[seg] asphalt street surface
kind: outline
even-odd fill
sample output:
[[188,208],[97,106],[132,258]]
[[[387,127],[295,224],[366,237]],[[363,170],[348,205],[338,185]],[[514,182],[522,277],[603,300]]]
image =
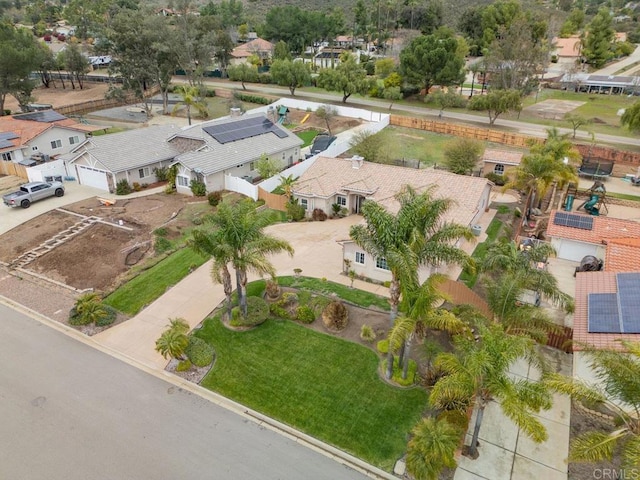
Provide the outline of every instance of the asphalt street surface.
[[261,479],[363,479],[362,475],[245,418],[92,348],[10,308],[0,304],[0,479],[56,480],[139,479],[143,480],[212,479]]

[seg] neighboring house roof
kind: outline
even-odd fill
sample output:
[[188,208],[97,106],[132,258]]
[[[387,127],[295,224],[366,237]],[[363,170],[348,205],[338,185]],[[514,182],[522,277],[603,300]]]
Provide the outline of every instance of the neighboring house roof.
[[556,48],[555,53],[558,57],[567,57],[576,58],[580,56],[581,41],[579,36],[572,36],[567,38],[559,38],[557,37],[553,39],[553,44]]
[[627,40],[627,33],[625,32],[616,32],[615,35],[614,41],[617,42],[626,42]]
[[523,153],[521,152],[503,150],[491,149],[486,149],[482,157],[482,161],[486,163],[491,163],[511,165],[519,165],[523,157]]
[[172,160],[179,152],[166,140],[180,129],[172,125],[162,125],[130,130],[97,137],[92,137],[74,149],[66,158],[73,162],[86,153],[99,162],[110,172],[115,173],[144,166],[164,160]]
[[589,295],[595,293],[614,294],[618,292],[618,286],[616,272],[579,272],[576,276],[575,305],[573,328],[573,351],[584,350],[586,346],[601,349],[622,349],[619,340],[624,339],[634,341],[640,341],[640,334],[602,333],[589,333],[589,313],[588,309]]
[[614,239],[608,239],[607,244],[604,266],[604,270],[614,272],[636,272],[640,271],[640,238],[618,238]]
[[[198,169],[205,175],[209,175],[248,162],[256,160],[263,154],[267,156],[273,155],[302,145],[303,141],[287,129],[268,120],[264,114],[253,114],[207,122],[191,127],[179,132],[171,138],[170,142],[178,141],[182,138],[200,140],[206,143],[196,151],[180,154],[175,160],[192,171]],[[251,119],[261,119],[268,122],[271,129],[275,129],[279,134],[272,133],[272,130],[265,130],[257,135],[221,143],[203,129],[213,127],[228,126],[223,128],[228,132],[235,131],[233,125]]]
[[236,58],[245,58],[255,54],[269,54],[273,51],[274,47],[272,43],[261,38],[257,38],[232,49],[231,55]]
[[351,159],[318,157],[315,162],[296,182],[293,191],[298,196],[329,198],[335,195],[345,195],[349,193],[358,193],[381,204],[390,211],[397,211],[398,203],[394,197],[406,185],[410,185],[419,192],[435,185],[434,196],[451,198],[454,202],[444,219],[468,226],[477,213],[478,204],[489,182],[486,178],[457,175],[445,171],[430,169],[417,169],[367,162],[362,162],[358,169],[356,161]]
[[[64,117],[51,110],[43,112],[35,112],[10,116],[6,116],[0,117],[0,133],[5,133],[12,132],[17,136],[7,141],[12,143],[1,149],[0,150],[7,150],[17,148],[27,144],[34,139],[48,130],[55,127],[64,128],[70,130],[82,131],[81,127],[75,120]],[[50,118],[56,120],[48,121],[42,121],[42,116],[33,116],[32,113],[53,114]]]
[[338,43],[346,43],[354,41],[352,36],[340,35],[336,37],[335,42]]
[[330,48],[326,47],[328,48],[324,48],[316,54],[314,58],[339,58],[345,50],[341,48]]
[[556,214],[561,213],[554,209],[551,214],[547,229],[547,237],[570,239],[593,244],[602,244],[611,239],[628,238],[640,238],[640,223],[634,221],[601,216],[594,216],[578,214],[573,211],[572,215],[584,216],[592,219],[593,224],[591,230],[560,225],[556,225],[554,221]]
[[583,73],[576,73],[574,74],[564,74],[560,80],[561,83],[568,83],[582,86],[603,87],[636,87],[640,85],[640,76],[635,76],[595,75]]

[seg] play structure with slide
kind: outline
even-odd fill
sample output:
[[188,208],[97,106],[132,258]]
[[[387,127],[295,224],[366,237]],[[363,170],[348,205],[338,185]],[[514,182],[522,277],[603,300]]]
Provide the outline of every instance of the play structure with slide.
[[[597,179],[592,186],[586,191],[588,198],[583,203],[578,206],[576,210],[584,209],[589,215],[597,216],[604,212],[608,213],[608,209],[606,203],[606,188],[603,182]],[[565,199],[564,206],[564,211],[572,211],[573,205],[578,193],[576,185],[574,183],[570,183],[568,187]]]

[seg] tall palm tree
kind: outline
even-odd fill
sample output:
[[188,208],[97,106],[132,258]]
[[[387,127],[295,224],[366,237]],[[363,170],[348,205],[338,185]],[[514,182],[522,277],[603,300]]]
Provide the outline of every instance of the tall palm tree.
[[201,101],[199,89],[196,86],[182,85],[179,88],[179,93],[182,97],[182,101],[174,105],[172,112],[172,116],[176,114],[180,108],[185,106],[188,120],[188,125],[192,125],[191,118],[191,109],[195,108],[202,113],[206,112],[206,105]]
[[156,346],[155,348],[165,359],[169,357],[180,360],[184,359],[184,353],[189,343],[187,333],[189,330],[189,326],[187,322],[182,319],[178,318],[170,320],[169,328],[163,332],[156,342]]
[[277,214],[269,210],[258,211],[254,203],[250,201],[241,201],[236,203],[222,203],[216,212],[208,219],[212,226],[217,240],[225,245],[231,255],[231,262],[235,270],[239,304],[243,316],[247,315],[246,285],[248,272],[253,272],[259,275],[275,276],[275,268],[267,258],[268,255],[284,251],[293,256],[294,250],[288,242],[265,233],[264,229],[278,220]]
[[289,201],[290,199],[291,201],[292,191],[295,184],[296,178],[292,174],[285,177],[281,176],[279,188],[280,187]]
[[211,257],[213,261],[211,272],[212,279],[217,283],[221,283],[224,289],[227,318],[231,319],[232,301],[231,297],[233,289],[232,278],[228,266],[233,258],[233,252],[229,244],[225,243],[220,230],[216,231],[209,231],[197,229],[192,232],[192,237],[188,240],[187,245],[200,255]]
[[615,451],[620,451],[622,460],[622,468],[630,471],[640,465],[640,342],[621,341],[625,351],[587,349],[586,351],[591,358],[590,367],[595,372],[598,382],[597,386],[587,384],[575,378],[567,378],[558,374],[550,375],[546,381],[550,387],[556,391],[569,395],[581,401],[604,406],[615,415],[615,427],[610,431],[593,431],[584,433],[572,441],[570,448],[570,459],[583,462],[598,462],[604,460],[612,460]]
[[465,404],[468,400],[472,401],[476,415],[473,434],[469,451],[470,456],[477,457],[477,443],[485,409],[489,402],[497,400],[503,413],[537,443],[547,440],[547,431],[536,415],[541,409],[548,410],[552,404],[550,390],[544,382],[525,379],[515,379],[509,375],[509,368],[517,359],[524,358],[534,361],[533,340],[525,336],[508,335],[498,323],[489,326],[477,325],[479,339],[464,335],[457,336],[454,341],[455,352],[439,354],[435,364],[447,374],[434,385],[430,395],[430,402],[436,408],[445,408],[452,404]]
[[398,311],[401,293],[400,286],[403,281],[411,285],[419,285],[418,274],[419,267],[424,264],[438,265],[442,263],[453,264],[465,264],[469,262],[469,255],[454,245],[457,240],[474,238],[468,227],[453,223],[444,222],[443,217],[454,202],[449,198],[434,198],[432,187],[419,194],[411,186],[406,186],[396,196],[399,206],[398,212],[394,214],[381,205],[373,201],[366,201],[361,210],[367,225],[356,225],[351,227],[350,235],[354,242],[372,256],[385,259],[391,273],[390,292],[390,326],[393,327]]
[[421,420],[412,430],[412,437],[408,444],[406,463],[407,469],[416,480],[437,480],[441,471],[444,467],[451,468],[456,468],[455,452],[459,444],[461,432],[454,426],[445,420],[439,420],[429,417]]
[[403,353],[404,357],[400,363],[403,369],[402,378],[406,380],[408,371],[409,357],[413,339],[416,334],[426,328],[434,328],[440,330],[444,330],[454,333],[460,332],[465,329],[465,324],[449,311],[435,308],[442,302],[448,298],[438,290],[439,286],[447,277],[438,273],[429,277],[419,288],[415,289],[409,285],[402,286],[403,310],[405,314],[398,317],[389,335],[389,352],[387,370],[387,378],[391,378],[393,367],[393,352],[404,344]]

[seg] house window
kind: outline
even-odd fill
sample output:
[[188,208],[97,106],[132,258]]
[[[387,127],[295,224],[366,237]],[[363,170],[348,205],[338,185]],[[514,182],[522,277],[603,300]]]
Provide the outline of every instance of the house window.
[[12,152],[5,152],[7,153],[2,153],[2,160],[7,161],[13,161],[13,157]]
[[284,161],[286,157],[286,154],[284,153],[282,153],[282,160]]
[[376,267],[380,269],[386,270],[390,270],[388,266],[386,258],[382,257],[378,257],[380,258],[376,258]]
[[494,168],[494,173],[498,175],[503,175],[504,173],[504,165],[502,164],[496,164]]
[[250,171],[254,171],[255,170],[254,166],[255,167],[254,163],[256,162],[250,162]]
[[363,252],[356,252],[355,255],[355,263],[363,265],[365,264],[365,253]]
[[51,141],[51,148],[54,149],[60,148],[62,147],[62,143],[61,140],[58,139],[58,140]]
[[150,169],[149,167],[145,167],[138,170],[138,172],[139,178],[142,179],[146,177],[150,176]]
[[308,199],[302,198],[304,199],[300,199],[300,205],[306,210],[308,210]]
[[189,178],[184,176],[179,175],[179,176],[176,177],[177,184],[178,186],[187,187],[189,186]]
[[71,136],[73,137],[69,137],[69,141],[70,145],[72,145],[76,144],[80,142],[79,137],[80,136]]
[[336,203],[342,207],[346,207],[347,203],[347,201],[346,197],[341,196],[337,196],[336,199]]
[[32,151],[38,151],[38,147],[36,146],[32,146]]

